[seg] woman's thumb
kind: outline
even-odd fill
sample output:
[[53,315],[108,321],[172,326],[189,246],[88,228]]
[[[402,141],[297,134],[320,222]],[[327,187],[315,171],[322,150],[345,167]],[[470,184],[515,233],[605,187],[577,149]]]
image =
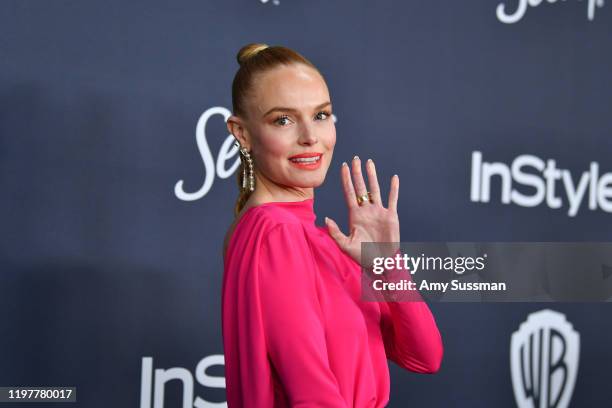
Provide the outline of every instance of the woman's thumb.
[[327,226],[330,235],[342,248],[344,242],[347,237],[342,233],[335,221],[328,217],[325,217],[325,223]]

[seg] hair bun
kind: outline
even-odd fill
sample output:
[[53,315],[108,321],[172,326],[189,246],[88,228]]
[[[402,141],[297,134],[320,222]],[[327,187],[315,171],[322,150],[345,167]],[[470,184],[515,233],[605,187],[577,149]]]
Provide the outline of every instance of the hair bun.
[[244,64],[247,60],[253,57],[260,52],[265,49],[269,47],[267,44],[261,43],[252,43],[244,46],[240,49],[237,55],[237,60],[240,65]]

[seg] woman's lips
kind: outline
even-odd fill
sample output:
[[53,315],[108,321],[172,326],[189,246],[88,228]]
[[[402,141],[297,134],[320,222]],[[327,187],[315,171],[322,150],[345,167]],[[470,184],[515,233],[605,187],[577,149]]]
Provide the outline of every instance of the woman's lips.
[[292,156],[289,160],[292,165],[298,168],[308,170],[314,170],[319,168],[321,164],[322,160],[322,153],[306,153],[308,154],[303,154]]

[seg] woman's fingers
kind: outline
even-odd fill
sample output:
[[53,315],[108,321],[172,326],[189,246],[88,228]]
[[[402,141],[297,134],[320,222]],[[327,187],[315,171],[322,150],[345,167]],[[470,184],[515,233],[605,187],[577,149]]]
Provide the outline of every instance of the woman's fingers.
[[[341,171],[342,184],[346,202],[349,209],[359,206],[356,199],[360,195],[366,194],[368,190],[361,169],[361,162],[358,156],[355,156],[352,161],[350,170],[346,163],[343,163]],[[383,205],[382,201],[380,188],[374,163],[371,159],[366,162],[366,171],[372,203],[376,204]],[[389,194],[389,206],[393,205],[396,210],[399,184],[399,180],[397,180],[396,190],[394,191],[392,178],[392,187]],[[367,203],[371,202],[366,200],[362,204]]]
[[391,185],[389,193],[388,204],[388,209],[394,212],[397,212],[397,205],[399,190],[399,177],[396,173],[391,179]]
[[350,210],[357,206],[356,197],[355,191],[352,183],[351,178],[350,172],[348,164],[344,162],[341,169],[341,177],[344,194],[346,203],[349,209]]
[[[352,173],[355,191],[358,197],[359,196],[366,194],[367,190],[364,178],[362,173],[361,166],[361,162],[358,156],[355,156],[352,162]],[[365,203],[369,203],[369,199],[363,202]]]
[[380,190],[375,167],[374,163],[370,158],[366,163],[366,170],[368,181],[370,188],[371,197],[374,204],[382,205],[382,201],[381,197]]

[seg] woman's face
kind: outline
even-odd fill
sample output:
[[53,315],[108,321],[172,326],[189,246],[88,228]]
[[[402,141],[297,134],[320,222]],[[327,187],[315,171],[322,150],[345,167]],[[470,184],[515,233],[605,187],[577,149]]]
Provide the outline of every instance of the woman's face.
[[331,162],[336,138],[335,125],[332,118],[332,106],[326,83],[316,70],[302,64],[294,64],[289,66],[282,66],[258,76],[255,81],[251,95],[247,101],[248,111],[245,129],[255,168],[258,177],[257,182],[264,182],[267,186],[269,181],[284,187],[311,188],[322,185]]

